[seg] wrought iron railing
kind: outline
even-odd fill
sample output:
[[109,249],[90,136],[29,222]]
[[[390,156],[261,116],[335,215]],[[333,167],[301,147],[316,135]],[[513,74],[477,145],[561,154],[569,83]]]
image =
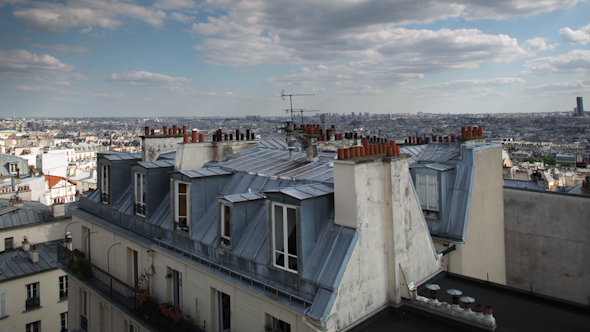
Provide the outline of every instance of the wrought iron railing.
[[[157,302],[149,297],[145,303],[139,299],[138,290],[91,263],[81,256],[58,244],[57,249],[58,263],[67,271],[72,275],[83,282],[91,285],[98,291],[120,305],[127,310],[129,315],[133,317],[154,329],[162,332],[191,331],[200,332],[204,331],[194,323],[182,318],[177,322],[163,315]],[[84,325],[87,321],[81,319],[81,328],[85,328]]]
[[88,331],[88,318],[86,316],[82,315],[81,315],[80,319],[81,325],[81,329]]
[[26,310],[41,306],[40,305],[40,298],[37,296],[33,296],[35,297],[27,298],[26,301]]

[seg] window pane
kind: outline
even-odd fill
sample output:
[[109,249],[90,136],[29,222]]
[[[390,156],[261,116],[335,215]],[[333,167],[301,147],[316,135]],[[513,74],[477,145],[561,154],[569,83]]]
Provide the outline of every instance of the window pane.
[[141,202],[141,178],[140,173],[134,173],[136,174],[135,189],[135,198],[136,202]]
[[289,264],[288,268],[292,270],[297,271],[297,257],[293,257],[289,256]]
[[187,215],[187,196],[185,195],[180,195],[178,196],[179,212],[179,222],[185,221],[187,219],[185,218]]
[[438,210],[438,195],[437,176],[435,175],[429,175],[428,178],[428,209],[431,210]]
[[275,250],[282,252],[284,252],[283,229],[283,207],[281,206],[275,205],[274,208],[274,222],[275,234],[274,238],[275,242]]
[[186,193],[187,191],[187,185],[183,183],[179,183],[178,186],[179,193]]
[[292,255],[297,255],[297,251],[296,218],[296,209],[291,208],[287,208],[287,218],[288,240],[288,253]]
[[230,222],[231,216],[231,210],[229,206],[225,205],[224,206],[224,224],[223,235],[227,237],[231,237],[231,226]]
[[420,204],[423,209],[427,209],[427,197],[426,180],[426,176],[423,174],[417,174],[418,190]]

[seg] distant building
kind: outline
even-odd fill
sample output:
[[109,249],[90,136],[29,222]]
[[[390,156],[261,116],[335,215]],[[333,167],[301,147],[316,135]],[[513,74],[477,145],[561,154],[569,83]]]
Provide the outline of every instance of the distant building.
[[578,116],[584,116],[583,99],[582,97],[578,97],[576,98],[577,102],[577,106]]

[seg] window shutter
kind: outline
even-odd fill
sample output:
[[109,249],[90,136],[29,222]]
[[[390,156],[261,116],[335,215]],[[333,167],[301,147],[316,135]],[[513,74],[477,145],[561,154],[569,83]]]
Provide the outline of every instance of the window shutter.
[[417,174],[418,181],[418,191],[420,204],[422,209],[427,209],[427,178],[425,174]]
[[438,211],[438,185],[437,176],[435,175],[428,175],[428,208],[430,210]]
[[7,291],[2,291],[4,292],[0,292],[0,317],[1,317],[7,316]]

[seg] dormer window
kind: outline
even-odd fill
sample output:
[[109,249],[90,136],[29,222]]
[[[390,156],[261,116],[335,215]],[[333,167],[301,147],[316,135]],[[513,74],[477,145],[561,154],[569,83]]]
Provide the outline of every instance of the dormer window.
[[295,206],[291,206],[274,203],[272,205],[272,225],[273,265],[281,269],[296,273],[298,272],[297,255],[297,234],[296,219],[297,211]]
[[418,197],[420,201],[421,207],[423,211],[425,218],[439,220],[439,208],[438,179],[438,175],[433,174],[416,173]]
[[15,162],[9,164],[9,173],[12,175],[17,175],[19,171],[18,166],[19,165]]
[[188,225],[189,211],[189,203],[188,196],[190,184],[182,182],[176,181],[175,184],[175,216],[176,228],[180,230],[187,231],[187,233],[189,229]]
[[105,204],[110,204],[110,166],[106,165],[102,165],[101,168],[101,202]]
[[136,215],[145,216],[146,214],[146,175],[139,172],[135,172],[134,181],[134,209]]
[[220,225],[220,245],[227,247],[231,247],[231,206],[223,204],[221,204]]

